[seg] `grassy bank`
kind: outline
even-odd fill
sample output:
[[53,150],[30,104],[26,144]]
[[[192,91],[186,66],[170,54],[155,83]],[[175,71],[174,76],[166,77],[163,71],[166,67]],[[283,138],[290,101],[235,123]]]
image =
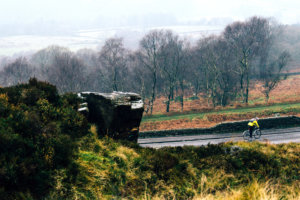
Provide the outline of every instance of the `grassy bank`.
[[198,147],[188,147],[164,148],[160,149],[142,148],[132,143],[116,142],[108,138],[97,140],[95,134],[91,134],[83,140],[77,161],[80,173],[75,181],[69,185],[64,185],[61,181],[65,175],[63,171],[58,172],[56,189],[50,194],[49,198],[90,199],[300,199],[300,180],[300,144],[288,144],[274,145],[254,142],[250,143],[241,142],[237,143],[230,142],[223,144]]
[[187,119],[191,120],[195,118],[200,118],[200,119],[207,115],[222,114],[234,114],[255,113],[261,113],[272,114],[279,113],[283,114],[291,112],[300,113],[300,103],[290,103],[286,104],[278,104],[267,106],[249,107],[233,108],[229,108],[221,110],[205,112],[197,113],[189,113],[183,114],[179,113],[171,114],[160,114],[149,116],[144,116],[142,120],[142,122],[163,121],[182,119]]

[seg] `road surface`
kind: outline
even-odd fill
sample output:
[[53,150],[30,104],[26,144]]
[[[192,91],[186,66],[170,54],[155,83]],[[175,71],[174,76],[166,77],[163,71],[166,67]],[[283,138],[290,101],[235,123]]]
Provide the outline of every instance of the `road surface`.
[[[138,139],[138,143],[143,147],[149,147],[158,148],[168,146],[183,146],[187,145],[198,146],[210,144],[215,144],[230,141],[243,141],[242,133],[227,133],[225,134],[216,134],[200,135],[178,136],[166,137],[150,138]],[[300,127],[295,128],[275,129],[262,130],[262,137],[257,141],[268,142],[275,144],[294,142],[300,142]]]

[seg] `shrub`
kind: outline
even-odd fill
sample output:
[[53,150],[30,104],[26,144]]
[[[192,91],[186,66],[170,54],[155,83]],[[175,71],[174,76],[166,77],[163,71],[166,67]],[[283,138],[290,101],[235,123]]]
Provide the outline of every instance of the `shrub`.
[[40,82],[35,79],[31,79],[28,84],[24,84],[6,88],[1,88],[0,93],[0,169],[0,194],[6,194],[6,198],[17,198],[8,194],[24,193],[29,192],[37,198],[44,197],[55,184],[54,176],[58,170],[62,169],[66,170],[67,175],[62,181],[69,184],[76,177],[77,171],[77,166],[74,161],[76,159],[78,150],[77,144],[77,140],[88,132],[89,127],[87,121],[76,109],[75,102],[66,100],[59,96],[55,87],[45,82]]
[[[80,151],[80,155],[77,161],[81,168],[80,173],[73,187],[76,189],[70,195],[69,199],[75,199],[80,195],[81,199],[201,199],[210,196],[208,199],[230,199],[231,191],[244,191],[248,194],[241,193],[237,199],[246,199],[256,192],[251,190],[253,184],[263,185],[267,182],[269,187],[274,189],[276,195],[284,199],[298,199],[288,197],[299,196],[299,168],[300,164],[299,153],[299,144],[295,143],[277,145],[273,145],[255,142],[250,143],[242,142],[235,143],[231,142],[216,145],[212,144],[198,147],[191,146],[177,147],[167,147],[158,149],[144,148],[132,143],[126,142],[115,141],[110,138],[102,138],[101,140],[94,134],[90,134],[85,137],[85,142],[88,141],[91,146],[87,149]],[[229,195],[227,198],[222,198],[221,192]],[[261,196],[252,199],[261,199]]]

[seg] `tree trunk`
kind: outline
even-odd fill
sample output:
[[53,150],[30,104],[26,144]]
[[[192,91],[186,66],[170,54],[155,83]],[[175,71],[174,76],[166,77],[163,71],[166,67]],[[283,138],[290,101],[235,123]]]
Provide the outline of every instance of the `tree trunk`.
[[114,91],[118,91],[117,84],[117,76],[116,69],[114,69],[113,78],[113,89]]
[[170,98],[172,100],[174,100],[174,89],[173,89],[169,92],[171,93]]
[[142,85],[140,90],[140,94],[144,100],[145,98],[145,84],[143,78],[142,81]]
[[169,112],[171,97],[172,97],[172,93],[174,90],[172,86],[169,88],[168,95],[168,99],[166,103],[166,112]]
[[183,100],[184,96],[184,86],[183,81],[180,81],[181,95],[180,99],[181,105],[181,112],[183,112],[184,102]]
[[241,97],[243,100],[244,103],[244,89],[243,85],[244,75],[242,72],[240,80],[240,93]]
[[168,98],[168,99],[166,103],[166,112],[169,112],[170,103],[171,95],[169,93]]
[[265,91],[265,96],[266,100],[265,98],[266,104],[267,104],[269,100],[269,92],[271,91]]
[[170,101],[169,97],[166,103],[166,112],[169,112]]
[[247,104],[248,104],[249,90],[249,81],[250,83],[249,76],[249,70],[247,70],[246,79],[247,79],[246,86],[245,102]]
[[153,105],[155,98],[156,80],[157,82],[156,71],[156,67],[153,72],[153,77],[151,78],[153,78],[152,93],[150,103],[150,113],[152,116],[153,109]]
[[198,80],[194,86],[195,86],[194,90],[195,88],[194,93],[195,91],[195,96],[198,96],[198,93],[199,83]]

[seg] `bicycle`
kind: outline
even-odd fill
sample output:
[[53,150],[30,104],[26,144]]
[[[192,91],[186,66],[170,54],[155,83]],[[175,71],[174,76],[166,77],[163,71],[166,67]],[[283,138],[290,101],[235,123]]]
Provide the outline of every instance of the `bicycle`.
[[249,130],[244,131],[243,134],[243,139],[247,141],[251,141],[253,138],[258,139],[261,137],[261,130],[259,128],[255,128],[252,133],[252,139],[250,138],[250,134]]

